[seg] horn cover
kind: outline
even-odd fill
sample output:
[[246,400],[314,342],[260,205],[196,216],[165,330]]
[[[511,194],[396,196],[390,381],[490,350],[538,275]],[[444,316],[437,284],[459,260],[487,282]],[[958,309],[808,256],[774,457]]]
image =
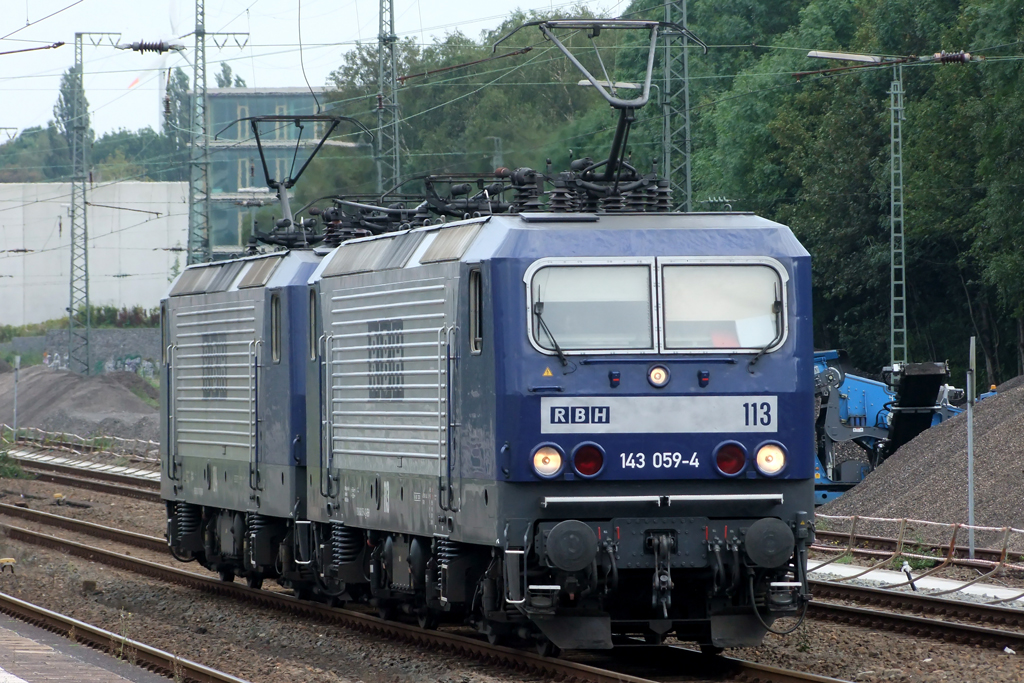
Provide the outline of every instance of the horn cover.
[[753,523],[747,531],[745,538],[747,554],[756,565],[767,568],[777,568],[785,564],[793,554],[795,541],[793,533],[789,526],[777,518],[770,517],[761,519]]
[[598,544],[595,532],[585,523],[574,520],[566,520],[556,525],[550,532],[546,541],[546,553],[551,563],[556,567],[564,571],[571,572],[579,571],[589,566],[593,561],[598,551]]

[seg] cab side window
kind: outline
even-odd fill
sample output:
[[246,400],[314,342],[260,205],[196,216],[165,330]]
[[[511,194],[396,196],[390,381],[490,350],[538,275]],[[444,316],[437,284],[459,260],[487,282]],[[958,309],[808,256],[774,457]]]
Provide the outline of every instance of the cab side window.
[[281,359],[281,347],[282,343],[281,339],[282,333],[281,308],[280,295],[275,293],[271,299],[271,343],[272,359],[274,363],[279,363]]
[[483,291],[481,269],[470,270],[469,281],[469,333],[470,349],[473,354],[478,354],[482,352],[483,332]]

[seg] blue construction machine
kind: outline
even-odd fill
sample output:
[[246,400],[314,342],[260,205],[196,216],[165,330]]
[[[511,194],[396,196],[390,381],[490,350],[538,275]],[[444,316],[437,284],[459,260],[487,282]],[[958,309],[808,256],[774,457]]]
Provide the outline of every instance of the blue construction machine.
[[[934,362],[897,364],[883,368],[882,382],[846,372],[849,365],[846,352],[841,350],[815,352],[815,393],[820,402],[816,424],[817,450],[815,500],[819,506],[838,497],[858,483],[872,470],[903,445],[925,430],[963,411],[965,391],[948,385],[949,372],[947,363]],[[837,463],[836,443],[853,442],[865,451],[866,459],[848,459]]]

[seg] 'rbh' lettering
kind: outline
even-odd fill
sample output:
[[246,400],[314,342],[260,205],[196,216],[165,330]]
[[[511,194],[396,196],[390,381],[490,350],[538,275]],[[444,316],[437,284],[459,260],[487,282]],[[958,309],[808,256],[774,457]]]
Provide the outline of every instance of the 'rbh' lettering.
[[202,398],[227,398],[227,333],[202,333]]
[[552,406],[550,410],[550,424],[610,424],[610,408],[606,406]]
[[368,382],[370,399],[385,399],[404,398],[404,327],[402,319],[368,322],[369,370]]

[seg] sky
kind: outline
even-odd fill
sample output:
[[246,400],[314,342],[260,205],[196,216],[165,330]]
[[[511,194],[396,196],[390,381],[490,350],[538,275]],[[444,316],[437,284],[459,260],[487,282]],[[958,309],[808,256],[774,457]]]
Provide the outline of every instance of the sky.
[[[96,136],[123,128],[134,131],[149,126],[159,131],[162,106],[162,75],[169,67],[182,66],[191,79],[194,38],[188,36],[195,28],[195,0],[0,0],[0,53],[63,42],[63,47],[15,54],[0,54],[0,143],[29,126],[46,126],[58,95],[61,75],[74,64],[75,32],[120,32],[120,37],[85,37],[83,55],[85,88]],[[248,38],[227,36],[207,39],[208,88],[217,86],[214,76],[223,60],[251,87],[299,87],[305,85],[299,51],[299,9],[301,13],[302,59],[310,86],[324,86],[331,71],[342,64],[342,55],[357,42],[377,42],[378,0],[206,0],[206,31],[248,33]],[[519,0],[518,5],[492,4],[475,0],[393,0],[397,35],[429,43],[459,29],[472,38],[500,24],[515,7],[525,11],[569,8],[578,3],[555,0]],[[159,56],[112,48],[110,43],[166,40],[185,44],[186,51]],[[614,15],[623,11],[628,0],[591,0],[585,3],[592,11]]]

